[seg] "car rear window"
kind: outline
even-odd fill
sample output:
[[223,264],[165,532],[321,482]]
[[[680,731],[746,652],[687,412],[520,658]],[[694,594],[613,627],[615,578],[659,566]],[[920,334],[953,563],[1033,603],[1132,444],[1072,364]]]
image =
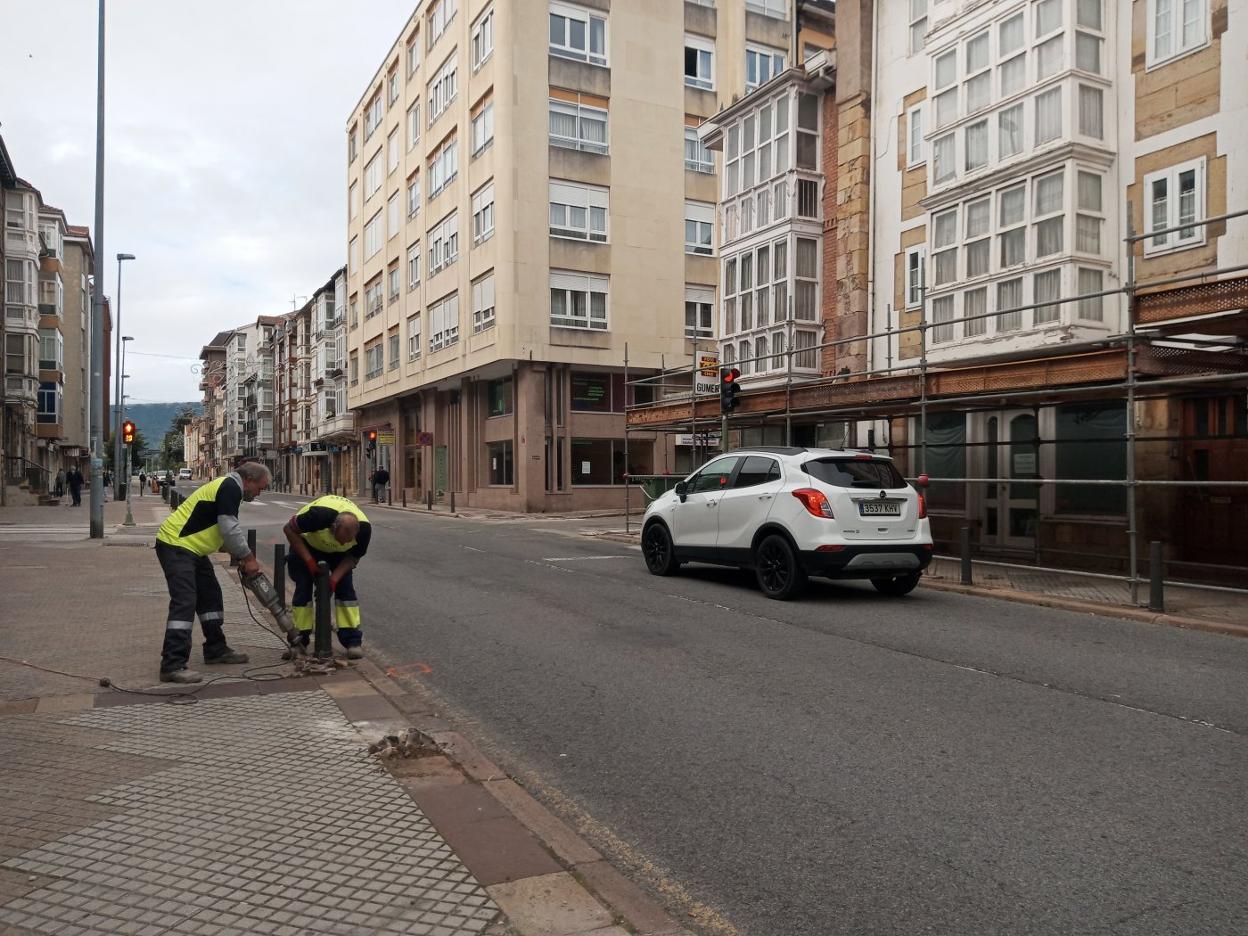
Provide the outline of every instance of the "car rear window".
[[905,481],[891,461],[848,458],[822,458],[806,462],[803,467],[808,474],[820,481],[833,486],[881,489],[896,489],[908,487]]

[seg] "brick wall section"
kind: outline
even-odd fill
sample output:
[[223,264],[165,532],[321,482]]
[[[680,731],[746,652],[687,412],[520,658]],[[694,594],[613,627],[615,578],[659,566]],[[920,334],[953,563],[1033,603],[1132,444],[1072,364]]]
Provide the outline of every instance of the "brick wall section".
[[[867,332],[870,186],[870,100],[864,92],[838,101],[838,148],[837,152],[835,266],[836,339],[848,338]],[[833,372],[862,372],[866,370],[866,341],[836,347],[832,356]]]
[[[823,327],[820,332],[820,342],[833,341],[837,328],[837,282],[839,278],[837,251],[838,152],[841,129],[838,123],[838,108],[834,93],[830,91],[823,95],[823,140],[821,164],[824,168],[824,184],[822,202],[823,232],[822,253],[822,283],[820,316]],[[835,373],[836,348],[824,348],[820,355],[821,373],[826,376]]]

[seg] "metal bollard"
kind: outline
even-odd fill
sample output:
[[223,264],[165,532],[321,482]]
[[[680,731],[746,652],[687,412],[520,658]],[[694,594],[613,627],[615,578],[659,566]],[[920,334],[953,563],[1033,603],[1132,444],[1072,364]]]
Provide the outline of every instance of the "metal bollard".
[[1165,612],[1164,597],[1164,549],[1162,541],[1150,541],[1150,583],[1148,608],[1152,611],[1159,612]]
[[969,526],[961,526],[960,531],[961,584],[966,585],[973,584],[971,551],[970,530]]
[[432,489],[428,489],[426,493],[426,505],[428,511],[432,511],[433,507],[433,493]]
[[406,487],[401,490],[401,505],[404,509],[407,507],[406,500]]
[[322,561],[318,563],[318,573],[315,584],[315,602],[314,657],[319,660],[332,659],[332,635],[330,621],[330,605],[329,570],[326,562]]
[[451,514],[455,513],[455,491],[452,489],[449,493],[449,507]]
[[257,540],[257,534],[255,528],[247,530],[247,544],[250,551],[253,556],[256,554]]
[[286,548],[284,543],[276,543],[274,547],[273,574],[273,585],[276,592],[283,605],[285,605],[285,552]]
[[388,506],[393,506],[393,486],[388,484],[386,487],[386,497]]

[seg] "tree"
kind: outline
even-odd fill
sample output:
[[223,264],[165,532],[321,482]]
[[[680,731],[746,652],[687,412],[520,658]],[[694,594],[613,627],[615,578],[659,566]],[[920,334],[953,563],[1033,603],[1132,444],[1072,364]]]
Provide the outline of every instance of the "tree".
[[[141,432],[136,426],[134,442],[131,447],[131,457],[130,461],[132,473],[142,462],[142,452],[147,448],[147,444]],[[108,437],[104,460],[105,468],[114,473],[119,469],[114,464],[114,445],[115,433],[110,433]]]
[[160,465],[166,469],[174,469],[184,465],[184,427],[192,421],[197,415],[193,408],[187,407],[180,412],[171,421],[170,428],[163,437],[160,449]]

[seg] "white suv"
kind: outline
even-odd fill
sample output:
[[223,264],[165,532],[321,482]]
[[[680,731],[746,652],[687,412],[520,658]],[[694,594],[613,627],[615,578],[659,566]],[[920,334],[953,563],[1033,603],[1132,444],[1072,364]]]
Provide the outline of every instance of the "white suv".
[[869,579],[880,593],[899,596],[912,591],[932,556],[932,540],[924,497],[904,480],[889,457],[863,452],[817,449],[767,447],[738,450],[716,457],[650,504],[643,521],[642,551],[650,573],[670,576],[687,560],[754,569],[761,591],[770,598],[787,599],[799,594],[809,576]]

